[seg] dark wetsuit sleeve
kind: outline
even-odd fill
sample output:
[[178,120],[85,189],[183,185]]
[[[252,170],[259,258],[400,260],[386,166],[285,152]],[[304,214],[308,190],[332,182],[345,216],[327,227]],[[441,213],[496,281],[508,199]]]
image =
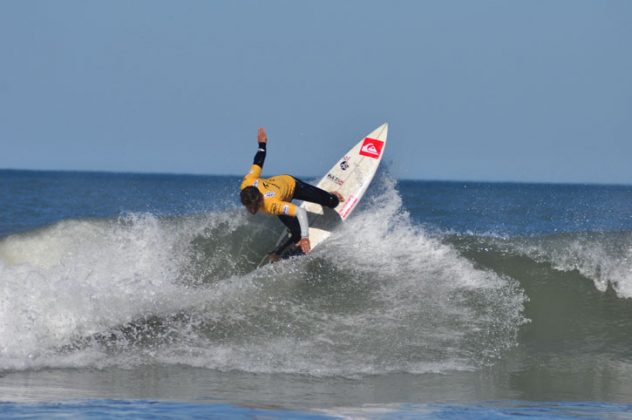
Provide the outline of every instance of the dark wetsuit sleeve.
[[266,155],[266,143],[258,143],[258,150],[254,158],[254,160],[253,164],[257,165],[262,168],[263,168],[264,162]]

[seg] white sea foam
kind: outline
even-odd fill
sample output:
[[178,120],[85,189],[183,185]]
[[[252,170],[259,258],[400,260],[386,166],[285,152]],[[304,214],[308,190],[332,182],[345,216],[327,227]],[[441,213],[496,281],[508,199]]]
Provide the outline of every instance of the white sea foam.
[[184,291],[172,282],[180,262],[173,254],[172,236],[163,230],[158,220],[150,215],[133,215],[113,222],[67,221],[30,234],[11,236],[0,243],[0,282],[2,286],[0,312],[0,351],[2,368],[23,368],[37,362],[38,356],[53,353],[55,348],[69,343],[73,338],[88,336],[131,321],[147,313],[168,313],[180,307],[178,298]]

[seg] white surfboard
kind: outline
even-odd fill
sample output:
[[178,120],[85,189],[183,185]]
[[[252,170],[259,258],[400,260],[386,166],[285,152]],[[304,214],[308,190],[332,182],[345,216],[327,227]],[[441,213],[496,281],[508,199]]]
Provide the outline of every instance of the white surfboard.
[[[319,188],[331,192],[337,191],[346,199],[334,209],[326,208],[314,203],[304,202],[300,206],[308,212],[310,245],[313,250],[330,236],[333,230],[341,223],[349,217],[368,188],[381,162],[387,140],[388,124],[386,122],[366,136],[342,156],[317,184]],[[284,233],[279,240],[277,245],[287,238],[288,234]]]

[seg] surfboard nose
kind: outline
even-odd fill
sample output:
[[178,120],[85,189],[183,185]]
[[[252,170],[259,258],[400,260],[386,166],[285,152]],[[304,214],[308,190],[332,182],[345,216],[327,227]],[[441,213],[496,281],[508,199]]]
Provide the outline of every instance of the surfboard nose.
[[385,142],[388,135],[388,123],[386,122],[377,128],[366,137],[368,137],[380,140]]

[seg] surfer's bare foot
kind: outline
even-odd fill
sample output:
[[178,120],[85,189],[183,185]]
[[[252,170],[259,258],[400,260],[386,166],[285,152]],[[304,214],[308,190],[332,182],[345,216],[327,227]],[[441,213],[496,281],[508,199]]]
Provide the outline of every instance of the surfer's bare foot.
[[280,260],[280,256],[276,254],[272,253],[268,255],[269,260],[273,263],[278,262]]
[[330,192],[330,193],[338,198],[339,202],[344,202],[345,200],[344,198],[339,192],[335,191],[334,192]]

